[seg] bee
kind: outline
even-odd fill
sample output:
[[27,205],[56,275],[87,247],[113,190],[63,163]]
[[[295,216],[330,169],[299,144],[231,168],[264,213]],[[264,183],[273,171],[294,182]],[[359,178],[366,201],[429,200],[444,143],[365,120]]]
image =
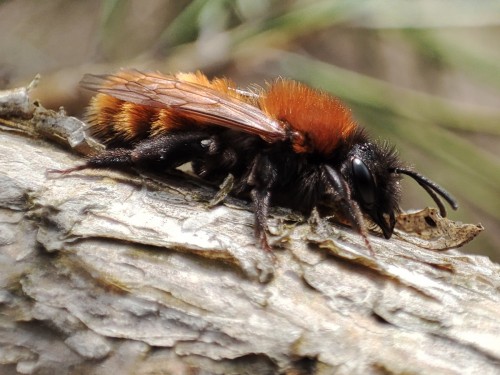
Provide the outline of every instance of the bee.
[[266,233],[269,207],[279,205],[309,215],[314,207],[326,207],[340,214],[363,238],[371,251],[367,231],[366,218],[378,226],[386,239],[391,237],[400,208],[401,192],[399,182],[403,174],[412,178],[433,198],[444,218],[447,213],[441,197],[455,210],[458,206],[456,200],[440,186],[402,163],[393,147],[372,141],[365,130],[354,119],[350,109],[338,98],[296,81],[279,78],[265,87],[249,91],[241,90],[231,80],[224,78],[210,79],[200,72],[165,75],[157,73],[145,73],[135,70],[124,70],[112,75],[85,75],[81,83],[83,87],[97,93],[92,99],[87,114],[90,134],[107,146],[106,150],[89,158],[84,164],[56,172],[67,173],[88,168],[129,168],[133,166],[163,171],[191,162],[193,172],[204,180],[221,183],[229,174],[235,178],[231,193],[251,198],[255,212],[255,236],[263,249],[271,250]]

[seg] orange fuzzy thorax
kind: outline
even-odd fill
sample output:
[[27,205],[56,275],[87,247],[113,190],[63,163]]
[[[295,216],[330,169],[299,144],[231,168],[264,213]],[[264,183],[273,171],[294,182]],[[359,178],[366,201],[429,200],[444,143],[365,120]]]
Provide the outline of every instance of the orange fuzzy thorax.
[[349,136],[353,134],[357,127],[350,110],[339,99],[328,94],[311,88],[299,82],[281,79],[274,82],[260,99],[259,104],[262,110],[269,116],[285,123],[292,129],[302,133],[306,139],[306,144],[294,144],[294,150],[299,153],[308,152],[317,152],[324,155],[330,155],[338,146],[341,141],[347,140]]
[[[145,84],[152,96],[168,93],[168,88],[175,90],[175,82],[183,82],[203,87],[197,91],[189,91],[186,95],[186,101],[192,94],[194,99],[203,94],[204,88],[230,98],[229,105],[254,105],[261,109],[264,114],[274,121],[280,121],[293,132],[290,137],[294,151],[298,153],[317,153],[327,156],[336,150],[340,143],[346,141],[355,131],[357,127],[349,109],[337,98],[294,81],[279,79],[269,86],[267,90],[261,90],[258,100],[254,95],[244,95],[232,81],[224,78],[208,79],[202,72],[190,73],[179,73],[167,76],[152,72],[146,76],[136,71],[122,71],[105,79],[102,88],[107,89],[117,88],[117,92],[122,92],[128,89],[127,83],[131,85],[130,95],[134,96],[133,87],[138,90]],[[126,146],[150,137],[165,135],[174,130],[184,130],[213,125],[209,115],[178,111],[175,107],[140,104],[144,97],[142,93],[137,96],[141,99],[137,102],[118,99],[106,93],[98,93],[91,101],[87,114],[91,134],[106,144],[121,145]],[[209,103],[217,101],[217,95],[207,95]],[[247,117],[246,121],[253,121],[256,117]],[[244,113],[254,116],[251,111],[245,110]],[[273,138],[281,138],[279,133]],[[179,96],[179,90],[174,93]],[[260,134],[256,131],[250,134]],[[157,103],[162,101],[160,96]]]

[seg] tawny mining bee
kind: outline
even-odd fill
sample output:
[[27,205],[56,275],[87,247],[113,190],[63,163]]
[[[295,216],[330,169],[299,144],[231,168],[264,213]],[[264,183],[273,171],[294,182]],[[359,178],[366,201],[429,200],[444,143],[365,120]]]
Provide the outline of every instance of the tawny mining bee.
[[399,212],[400,192],[399,181],[402,175],[409,175],[429,194],[439,207],[442,217],[447,215],[441,196],[455,209],[459,206],[449,193],[432,181],[402,164],[393,148],[373,142],[353,118],[350,110],[337,98],[292,80],[278,79],[261,89],[249,92],[238,89],[232,81],[224,78],[209,79],[201,73],[181,73],[169,75],[128,70],[110,75],[85,75],[82,86],[98,93],[92,100],[88,112],[88,120],[91,134],[107,146],[105,151],[88,159],[85,164],[59,172],[66,173],[87,168],[126,168],[134,165],[159,171],[174,168],[191,161],[193,171],[203,179],[220,182],[230,174],[234,177],[233,193],[242,196],[251,196],[255,209],[255,234],[264,249],[270,249],[266,235],[268,208],[273,205],[288,207],[308,215],[315,206],[335,206],[368,243],[364,215],[378,225],[386,238],[391,238],[395,224],[395,215]]

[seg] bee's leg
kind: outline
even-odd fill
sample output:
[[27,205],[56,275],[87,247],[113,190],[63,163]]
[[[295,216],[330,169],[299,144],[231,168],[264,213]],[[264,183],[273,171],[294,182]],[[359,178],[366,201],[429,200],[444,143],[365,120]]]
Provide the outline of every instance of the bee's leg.
[[48,173],[68,174],[75,171],[86,169],[114,168],[118,169],[132,165],[131,156],[131,151],[133,150],[122,148],[118,148],[114,149],[106,150],[96,155],[92,156],[87,160],[85,164],[80,165],[67,169],[62,170],[52,169],[47,170]]
[[216,195],[212,198],[208,204],[208,207],[213,207],[217,205],[223,201],[230,193],[234,187],[234,182],[235,180],[233,175],[232,174],[228,174],[227,176],[219,187],[219,190]]
[[184,132],[172,133],[159,137],[149,138],[137,144],[131,153],[131,160],[134,165],[144,165],[145,167],[156,166],[174,168],[192,160],[201,157],[214,151],[210,148],[215,148],[216,141],[211,139],[216,136],[211,136],[204,131],[182,131]]
[[120,168],[124,168],[136,165],[148,168],[163,167],[174,168],[184,163],[192,160],[203,155],[208,152],[210,147],[214,148],[215,142],[210,142],[210,136],[206,132],[198,131],[196,132],[185,132],[173,133],[158,137],[154,137],[146,139],[140,142],[132,149],[119,148],[106,150],[96,155],[89,158],[85,164],[64,170],[49,170],[49,172],[66,174],[75,171],[85,169]]
[[265,155],[260,154],[254,159],[251,171],[247,179],[247,184],[253,187],[251,191],[251,196],[255,209],[255,235],[258,239],[262,248],[270,252],[271,248],[268,243],[266,232],[268,228],[267,224],[267,220],[269,209],[271,202],[271,191],[277,180],[277,174],[276,169],[270,159]]
[[270,191],[266,191],[254,189],[251,192],[252,200],[254,204],[255,214],[255,223],[254,232],[255,236],[259,241],[259,243],[264,250],[268,251],[272,250],[268,242],[266,232],[268,228],[267,223],[267,219],[270,203],[271,195]]
[[334,192],[334,196],[342,211],[356,231],[363,237],[365,244],[372,255],[375,255],[368,239],[368,235],[363,217],[360,209],[357,203],[351,199],[351,193],[346,181],[344,179],[340,174],[328,165],[323,165],[323,174],[324,178],[323,180],[326,185],[331,187]]

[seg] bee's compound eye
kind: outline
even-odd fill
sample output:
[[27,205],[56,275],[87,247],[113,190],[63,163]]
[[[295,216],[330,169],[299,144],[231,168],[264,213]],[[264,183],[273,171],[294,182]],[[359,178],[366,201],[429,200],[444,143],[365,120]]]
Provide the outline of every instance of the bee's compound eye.
[[374,180],[372,175],[370,171],[364,162],[358,158],[352,158],[352,165],[353,183],[357,194],[362,201],[362,205],[366,208],[372,208],[375,202],[376,198],[376,188]]

